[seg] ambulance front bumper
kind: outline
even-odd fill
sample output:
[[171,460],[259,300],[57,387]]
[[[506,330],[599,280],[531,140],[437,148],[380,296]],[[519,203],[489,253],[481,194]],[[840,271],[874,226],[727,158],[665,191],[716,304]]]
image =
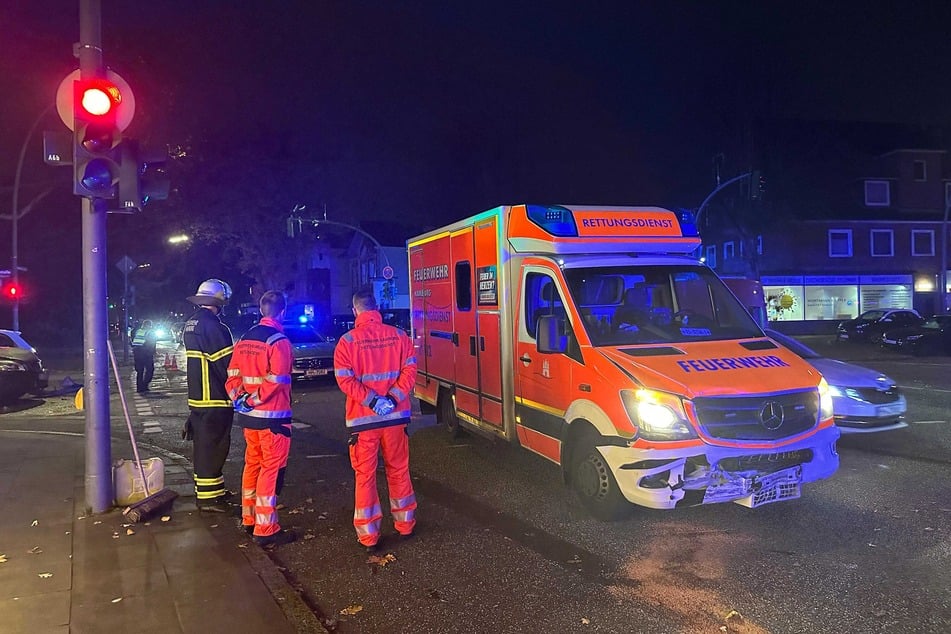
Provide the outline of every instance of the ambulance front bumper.
[[703,445],[686,449],[643,449],[621,446],[598,446],[599,450],[610,466],[622,494],[631,503],[655,509],[670,509],[676,507],[690,491],[702,493],[702,505],[730,501],[753,507],[772,502],[799,497],[799,485],[830,477],[837,469],[840,461],[835,446],[841,432],[832,425],[802,440],[770,449]]

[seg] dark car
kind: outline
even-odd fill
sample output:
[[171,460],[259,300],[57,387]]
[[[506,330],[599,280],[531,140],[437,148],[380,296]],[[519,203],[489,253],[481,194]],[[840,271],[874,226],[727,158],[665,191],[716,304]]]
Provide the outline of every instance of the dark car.
[[895,349],[901,352],[919,355],[924,354],[951,354],[951,315],[944,314],[931,316],[921,324],[886,330],[882,336],[881,344],[885,347]]
[[19,332],[0,329],[0,405],[9,403],[16,400],[26,393],[40,393],[47,387],[49,376],[34,348],[23,339]]
[[292,374],[292,379],[312,379],[334,375],[333,358],[335,342],[319,333],[314,327],[307,324],[295,323],[284,323],[284,332],[292,344],[294,355],[294,363]]
[[861,314],[856,318],[841,322],[837,328],[835,341],[868,341],[879,342],[883,332],[894,328],[918,325],[924,321],[914,309],[877,309],[867,311]]

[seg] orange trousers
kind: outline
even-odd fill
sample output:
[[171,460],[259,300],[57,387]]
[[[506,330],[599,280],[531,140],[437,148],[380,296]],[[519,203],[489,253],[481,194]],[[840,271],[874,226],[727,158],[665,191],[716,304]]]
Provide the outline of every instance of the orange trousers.
[[413,532],[416,522],[415,518],[416,500],[409,472],[409,443],[405,424],[352,433],[349,451],[351,464],[355,472],[355,506],[353,523],[360,543],[367,546],[375,545],[379,541],[382,516],[376,481],[378,457],[381,446],[389,492],[389,501],[395,529],[401,534],[405,535]]
[[244,435],[246,443],[245,462],[242,478],[242,523],[246,526],[254,526],[253,535],[258,536],[268,536],[280,531],[277,509],[277,492],[279,473],[287,464],[291,440],[289,436],[285,436],[268,430],[244,429]]

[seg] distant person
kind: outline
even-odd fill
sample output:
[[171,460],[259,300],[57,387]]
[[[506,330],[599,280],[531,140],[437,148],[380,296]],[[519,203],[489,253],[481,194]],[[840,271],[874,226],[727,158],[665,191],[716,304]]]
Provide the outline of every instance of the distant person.
[[149,391],[149,386],[154,374],[154,361],[157,337],[151,320],[146,319],[133,331],[131,344],[136,375],[136,392],[144,393]]
[[233,340],[230,329],[219,319],[223,308],[233,294],[227,283],[217,279],[208,279],[200,284],[195,295],[186,298],[199,308],[187,321],[183,330],[183,341],[186,351],[187,392],[190,412],[183,435],[187,439],[192,439],[196,504],[201,511],[229,513],[228,500],[232,494],[224,487],[223,467],[230,449],[230,438],[234,408],[225,386],[233,350]]
[[261,320],[246,332],[235,345],[228,371],[227,390],[236,410],[235,424],[243,428],[246,447],[242,483],[242,524],[257,544],[264,547],[281,545],[295,541],[296,536],[292,531],[282,530],[278,522],[277,500],[282,488],[291,443],[292,425],[291,395],[293,356],[293,347],[283,332],[282,322],[286,311],[286,299],[281,292],[267,290],[259,301]]
[[417,503],[409,473],[409,445],[406,427],[411,415],[411,396],[417,374],[417,364],[413,344],[405,332],[395,327],[383,324],[373,293],[361,290],[352,297],[352,309],[355,316],[354,328],[342,336],[335,349],[334,364],[337,383],[346,396],[346,424],[350,432],[350,460],[355,473],[355,505],[353,522],[359,543],[370,553],[376,552],[381,536],[382,514],[376,484],[378,456],[381,446],[389,492],[389,503],[396,531],[405,539],[414,534]]

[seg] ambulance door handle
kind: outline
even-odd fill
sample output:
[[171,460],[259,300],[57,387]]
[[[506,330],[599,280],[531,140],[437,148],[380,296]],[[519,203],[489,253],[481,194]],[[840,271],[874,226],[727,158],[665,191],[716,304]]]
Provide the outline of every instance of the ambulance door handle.
[[470,355],[472,356],[476,356],[476,340],[475,336],[470,336],[469,339],[469,343]]
[[480,338],[480,349],[483,353],[485,350],[485,337],[483,336],[481,337]]
[[531,363],[532,359],[529,357],[527,353],[522,355],[519,359],[521,361],[525,363]]
[[453,332],[452,335],[452,343],[456,346],[460,345],[459,344],[459,336],[458,332]]

